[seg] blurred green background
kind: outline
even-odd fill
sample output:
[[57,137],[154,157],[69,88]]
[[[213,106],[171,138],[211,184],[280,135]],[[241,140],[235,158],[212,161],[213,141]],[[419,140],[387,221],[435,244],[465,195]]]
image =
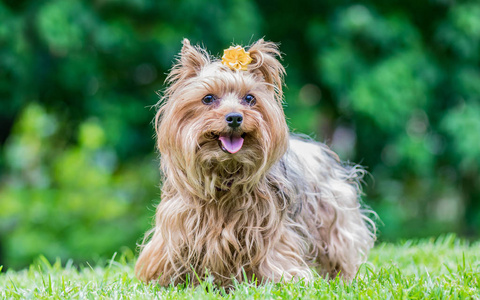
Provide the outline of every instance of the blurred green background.
[[156,203],[160,200],[158,162],[154,147],[152,119],[158,97],[155,92],[164,88],[163,82],[184,37],[206,46],[217,58],[231,43],[248,44],[260,38],[280,42],[287,71],[286,114],[292,131],[309,134],[330,145],[343,159],[362,163],[372,175],[366,178],[365,201],[380,215],[379,240],[392,240],[454,232],[464,237],[477,238],[480,230],[480,2],[444,0],[377,0],[358,2],[339,0],[293,1],[213,0],[209,1],[105,0],[90,1],[66,0],[37,1],[3,0],[0,6],[0,265],[13,268],[24,267],[40,254],[81,262],[109,256],[125,247],[132,249],[151,225]]

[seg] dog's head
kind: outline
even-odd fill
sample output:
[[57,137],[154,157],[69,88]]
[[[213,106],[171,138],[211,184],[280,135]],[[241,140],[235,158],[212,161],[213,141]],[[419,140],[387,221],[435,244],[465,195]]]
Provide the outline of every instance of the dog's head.
[[240,46],[230,53],[225,53],[223,61],[211,58],[205,50],[197,46],[192,46],[186,38],[178,60],[167,78],[168,85],[155,120],[158,146],[162,159],[163,168],[167,176],[175,176],[179,180],[186,180],[191,184],[198,185],[211,192],[230,189],[234,185],[248,186],[255,183],[286,151],[288,140],[288,131],[282,107],[282,91],[284,68],[277,59],[280,55],[276,44],[259,40],[248,48],[246,53]]

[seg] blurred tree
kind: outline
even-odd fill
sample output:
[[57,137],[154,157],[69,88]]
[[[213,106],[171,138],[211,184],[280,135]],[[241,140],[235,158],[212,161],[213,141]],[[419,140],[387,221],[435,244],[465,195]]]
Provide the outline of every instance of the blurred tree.
[[480,3],[473,1],[456,2],[447,0],[415,1],[297,1],[197,1],[111,0],[81,1],[41,0],[15,1],[5,0],[0,3],[0,250],[0,264],[20,268],[41,252],[49,257],[73,258],[78,261],[100,256],[109,256],[123,246],[133,248],[147,228],[159,197],[157,162],[155,155],[151,122],[158,97],[154,92],[163,88],[163,82],[184,37],[206,46],[215,56],[232,43],[248,44],[261,37],[281,43],[287,74],[286,113],[290,127],[295,131],[316,135],[340,153],[342,159],[362,162],[375,178],[367,181],[365,202],[376,210],[384,223],[380,228],[382,239],[431,235],[447,231],[476,236],[480,229],[480,143]]

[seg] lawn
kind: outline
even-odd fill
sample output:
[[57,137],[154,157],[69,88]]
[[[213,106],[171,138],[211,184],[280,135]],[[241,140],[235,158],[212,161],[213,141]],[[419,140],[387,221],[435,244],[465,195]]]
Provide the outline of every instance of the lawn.
[[308,283],[265,284],[258,286],[250,284],[239,284],[231,291],[214,288],[208,280],[198,287],[175,287],[163,288],[153,285],[146,285],[138,281],[133,275],[133,256],[131,252],[126,252],[105,263],[99,262],[94,265],[75,266],[70,262],[57,262],[50,264],[46,259],[41,257],[26,270],[5,272],[0,274],[0,298],[5,299],[25,298],[46,299],[59,299],[82,298],[93,299],[104,298],[149,299],[153,298],[180,299],[311,299],[327,299],[331,298],[352,299],[372,298],[381,299],[443,299],[447,298],[480,299],[480,242],[469,243],[452,235],[447,235],[436,239],[410,240],[395,244],[383,243],[376,246],[370,254],[368,262],[362,267],[356,279],[349,283],[338,279],[328,281],[318,277],[314,282]]

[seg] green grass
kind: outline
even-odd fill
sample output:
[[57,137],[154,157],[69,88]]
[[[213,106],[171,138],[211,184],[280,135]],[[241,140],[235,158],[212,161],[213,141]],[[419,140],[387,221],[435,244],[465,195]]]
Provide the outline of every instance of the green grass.
[[366,298],[389,299],[440,299],[451,298],[480,299],[480,242],[468,243],[450,234],[441,238],[415,241],[408,241],[397,244],[380,244],[373,249],[369,257],[369,262],[362,267],[356,279],[350,283],[337,279],[328,281],[318,277],[314,282],[308,283],[264,284],[256,287],[251,284],[239,284],[230,292],[220,289],[215,289],[208,280],[198,287],[175,287],[163,288],[153,285],[145,285],[134,278],[132,253],[127,253],[105,264],[99,263],[95,266],[74,267],[70,261],[63,265],[58,261],[51,264],[44,258],[40,257],[28,270],[16,271],[8,271],[0,275],[0,298],[11,299],[21,298],[54,299],[86,298],[91,299],[106,298],[149,299],[153,298],[178,299],[317,299],[339,298],[344,299],[361,299]]

